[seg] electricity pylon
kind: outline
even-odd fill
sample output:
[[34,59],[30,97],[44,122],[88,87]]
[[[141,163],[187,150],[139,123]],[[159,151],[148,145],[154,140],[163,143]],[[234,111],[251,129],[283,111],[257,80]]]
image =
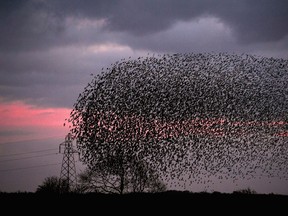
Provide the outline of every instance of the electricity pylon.
[[62,163],[60,176],[60,180],[66,181],[70,191],[74,186],[75,188],[77,183],[76,170],[75,161],[74,157],[74,153],[78,153],[78,151],[77,150],[73,148],[73,139],[71,134],[69,133],[67,134],[65,138],[65,141],[60,144],[59,145],[59,153],[61,153],[61,148],[63,145],[64,149]]

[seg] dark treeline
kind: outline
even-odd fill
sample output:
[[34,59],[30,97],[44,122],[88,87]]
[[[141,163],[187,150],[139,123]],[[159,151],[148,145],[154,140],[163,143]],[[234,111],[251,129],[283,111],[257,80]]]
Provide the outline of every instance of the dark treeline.
[[185,191],[164,191],[166,192],[148,193],[142,193],[114,194],[92,193],[78,194],[80,193],[50,194],[51,195],[28,192],[0,193],[1,206],[10,211],[18,211],[22,213],[38,211],[42,212],[44,211],[58,213],[76,213],[95,212],[95,214],[106,213],[131,213],[135,214],[162,213],[196,213],[200,210],[204,213],[216,213],[243,214],[256,212],[257,213],[267,212],[273,213],[282,212],[288,209],[288,196],[277,194],[252,194],[236,192],[228,193],[212,192],[214,193],[200,192],[196,193]]

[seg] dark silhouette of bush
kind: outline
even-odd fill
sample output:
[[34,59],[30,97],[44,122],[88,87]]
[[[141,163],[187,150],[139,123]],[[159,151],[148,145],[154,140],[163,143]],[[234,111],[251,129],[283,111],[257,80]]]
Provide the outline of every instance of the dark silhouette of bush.
[[47,194],[60,194],[72,192],[70,189],[68,182],[55,176],[50,176],[52,177],[46,177],[41,185],[38,186],[36,190],[36,193]]
[[254,190],[248,187],[249,188],[244,189],[240,189],[240,190],[233,191],[233,193],[238,194],[236,193],[245,194],[256,194],[258,193]]

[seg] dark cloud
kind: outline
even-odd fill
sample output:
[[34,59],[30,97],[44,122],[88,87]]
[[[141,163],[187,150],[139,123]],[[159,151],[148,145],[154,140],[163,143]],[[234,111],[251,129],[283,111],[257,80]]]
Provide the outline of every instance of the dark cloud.
[[196,1],[158,1],[135,1],[127,3],[127,1],[119,8],[115,9],[112,15],[108,17],[108,28],[115,31],[119,30],[129,32],[136,35],[144,35],[162,31],[170,27],[178,21],[186,21],[195,19],[201,17],[210,16],[220,18],[223,22],[228,24],[235,32],[235,36],[243,43],[260,42],[279,40],[288,34],[288,25],[286,21],[288,18],[288,1],[271,1],[267,0],[261,1],[257,0],[253,1],[246,0],[242,1],[225,0],[219,1],[208,0]]
[[[85,85],[89,82],[91,78],[90,74],[99,72],[102,67],[106,67],[116,60],[119,60],[119,52],[114,50],[97,53],[93,53],[93,51],[86,50],[86,48],[72,47],[67,47],[46,51],[11,53],[0,53],[0,60],[1,66],[0,71],[1,75],[0,84],[0,94],[3,99],[7,101],[19,100],[23,100],[28,103],[35,104],[47,107],[51,106],[56,107],[64,107],[71,108],[78,95],[83,89]],[[128,54],[124,51],[120,50],[122,56]]]
[[[74,49],[68,51],[40,52],[27,52],[14,55],[10,53],[6,54],[0,54],[0,57],[3,62],[0,70],[2,77],[0,81],[0,88],[1,96],[9,100],[22,100],[43,106],[70,107],[73,103],[78,95],[78,92],[82,91],[82,86],[88,82],[88,75],[94,68],[75,53],[73,53]],[[81,60],[86,63],[86,65],[80,64]]]
[[158,0],[154,1],[148,0],[150,1],[126,1],[124,6],[114,11],[115,13],[108,17],[108,24],[107,28],[113,31],[125,31],[139,36],[144,35],[155,33],[165,30],[175,23],[180,20],[190,20],[194,18],[198,17],[206,13],[207,9],[205,5],[206,0],[202,1],[170,1],[172,0],[164,1]]
[[230,1],[226,3],[218,6],[216,9],[212,10],[216,16],[220,18],[231,27],[232,27],[236,35],[241,42],[245,43],[273,41],[278,41],[287,36],[288,32],[288,25],[286,20],[288,20],[288,1],[283,1],[255,0],[253,1],[246,0],[242,1]]
[[[102,19],[106,20],[106,30],[114,32],[119,31],[142,37],[146,35],[153,34],[166,30],[179,21],[190,21],[205,16],[218,17],[232,29],[239,40],[243,43],[274,41],[280,40],[288,34],[288,27],[287,23],[288,17],[288,1],[253,0],[255,1],[244,0],[239,1],[227,0],[217,1],[211,0],[191,1],[153,0],[144,1],[138,0],[108,1],[78,0],[63,0],[59,1],[53,0],[46,1],[34,0],[29,0],[23,1],[17,0],[1,2],[0,28],[1,26],[0,45],[1,50],[26,49],[38,49],[48,47],[73,43],[78,39],[69,37],[66,32],[67,28],[66,22],[68,17],[87,19]],[[94,34],[94,39],[97,40],[98,36]]]
[[57,42],[52,38],[56,38],[63,29],[63,25],[60,21],[59,17],[55,16],[49,11],[44,8],[42,4],[41,4],[36,1],[16,1],[14,0],[9,3],[1,4],[1,12],[0,19],[0,26],[2,33],[0,36],[0,49],[3,51],[23,50],[32,49],[50,46]]
[[136,49],[147,49],[152,50],[156,52],[181,52],[179,53],[188,52],[208,52],[212,50],[216,52],[239,50],[238,51],[242,48],[234,44],[233,38],[231,38],[231,32],[229,28],[228,28],[219,21],[219,19],[206,17],[198,21],[190,22],[179,22],[167,30],[144,36],[146,37],[136,37],[131,35],[127,35],[124,37],[119,37],[120,43],[125,44],[125,43],[132,47]]
[[[1,72],[0,89],[1,97],[10,100],[20,99],[47,106],[62,106],[69,107],[75,100],[78,94],[89,80],[89,74],[94,72],[127,55],[127,46],[130,54],[134,56],[133,52],[156,52],[160,53],[169,52],[221,52],[225,51],[234,52],[250,52],[260,54],[287,56],[287,45],[288,31],[287,24],[288,16],[286,12],[288,7],[288,1],[250,0],[224,0],[220,1],[210,0],[183,0],[179,1],[169,0],[121,0],[117,1],[79,0],[10,0],[0,2],[0,58]],[[107,51],[91,50],[84,50],[96,45],[101,45]],[[112,44],[124,48],[125,51],[115,51]]]

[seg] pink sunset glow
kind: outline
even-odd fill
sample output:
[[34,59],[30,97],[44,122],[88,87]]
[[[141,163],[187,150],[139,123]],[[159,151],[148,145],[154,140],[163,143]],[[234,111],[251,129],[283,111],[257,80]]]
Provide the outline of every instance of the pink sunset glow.
[[37,139],[53,137],[58,136],[65,136],[70,128],[63,126],[64,120],[68,117],[71,110],[66,108],[42,108],[30,105],[25,103],[21,101],[15,102],[4,102],[0,103],[0,128],[1,132],[0,137],[0,143],[25,140],[30,139]]
[[[63,126],[66,118],[69,117],[71,110],[66,108],[42,108],[30,105],[20,101],[15,102],[4,102],[0,103],[0,127],[1,131],[0,138],[0,143],[25,140],[30,139],[40,139],[52,137],[65,137],[69,131],[69,126]],[[159,135],[163,132],[164,128],[169,129],[176,133],[180,130],[185,132],[185,134],[199,129],[195,128],[196,125],[200,126],[202,132],[216,134],[220,135],[224,133],[222,126],[229,123],[231,127],[240,126],[265,125],[269,125],[272,127],[282,126],[286,124],[286,122],[236,122],[232,123],[221,119],[222,120],[190,121],[180,122],[176,123],[177,127],[174,131],[172,125],[168,127],[156,121],[154,127],[157,131],[158,128]],[[278,135],[283,136],[287,136],[287,131],[279,131]],[[215,128],[212,126],[219,125]]]

